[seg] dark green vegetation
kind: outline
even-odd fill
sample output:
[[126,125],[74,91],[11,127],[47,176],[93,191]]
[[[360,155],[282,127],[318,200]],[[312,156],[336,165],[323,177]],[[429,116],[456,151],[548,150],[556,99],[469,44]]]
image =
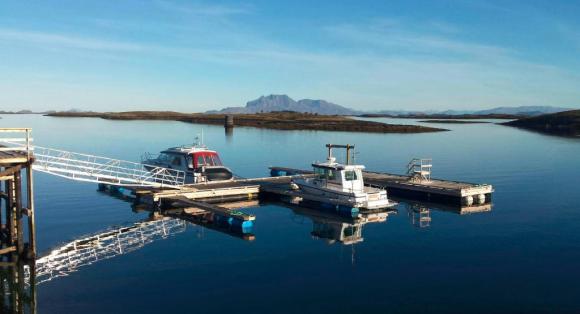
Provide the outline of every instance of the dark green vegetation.
[[484,123],[490,123],[492,122],[486,121],[478,121],[470,120],[472,121],[457,120],[453,120],[449,119],[449,120],[444,119],[442,120],[422,120],[418,122],[427,123],[439,123],[458,124],[465,124]]
[[549,134],[567,136],[580,136],[580,110],[572,110],[563,112],[542,115],[534,117],[524,118],[508,122],[502,123],[504,125],[517,127],[536,131]]
[[[272,112],[268,113],[248,114],[235,114],[235,125],[260,128],[286,130],[313,130],[359,132],[384,133],[416,133],[446,131],[446,129],[435,128],[413,125],[399,125],[357,120],[342,116],[333,116],[291,112]],[[59,112],[47,114],[47,116],[58,117],[91,117],[115,120],[169,120],[203,124],[213,124],[220,125],[224,124],[225,114],[182,113],[166,111],[132,111],[128,112],[108,112],[104,113],[90,112]]]

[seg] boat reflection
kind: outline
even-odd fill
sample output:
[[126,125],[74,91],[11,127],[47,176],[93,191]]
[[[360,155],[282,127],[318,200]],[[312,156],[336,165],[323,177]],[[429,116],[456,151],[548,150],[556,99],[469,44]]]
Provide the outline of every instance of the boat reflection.
[[487,204],[467,206],[462,207],[456,206],[448,206],[440,204],[412,201],[400,198],[396,200],[405,207],[411,224],[416,227],[421,228],[426,228],[430,227],[432,222],[431,211],[433,210],[452,213],[461,215],[465,215],[489,212],[492,210],[492,204]]
[[329,244],[339,243],[343,245],[352,245],[364,241],[363,232],[363,226],[369,223],[378,223],[385,222],[390,214],[395,214],[398,212],[391,208],[387,209],[371,211],[360,212],[358,216],[354,218],[346,217],[333,212],[323,211],[318,209],[305,207],[286,203],[281,203],[282,206],[289,208],[297,215],[309,218],[313,225],[311,233],[312,238],[324,240]]

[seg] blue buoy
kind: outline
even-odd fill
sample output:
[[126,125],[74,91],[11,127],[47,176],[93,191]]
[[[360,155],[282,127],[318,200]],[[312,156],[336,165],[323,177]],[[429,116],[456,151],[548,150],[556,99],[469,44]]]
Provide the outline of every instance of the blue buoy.
[[232,223],[232,228],[245,234],[246,233],[251,233],[253,228],[253,221],[246,221],[242,220],[234,219]]

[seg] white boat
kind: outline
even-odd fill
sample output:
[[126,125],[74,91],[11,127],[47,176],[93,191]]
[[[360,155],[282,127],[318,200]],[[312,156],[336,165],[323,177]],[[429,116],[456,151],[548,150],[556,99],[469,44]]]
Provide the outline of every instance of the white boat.
[[[362,171],[365,167],[362,165],[349,164],[350,150],[355,147],[351,145],[339,145],[327,144],[328,152],[328,157],[326,161],[314,163],[312,165],[314,169],[315,177],[311,178],[298,178],[293,181],[304,194],[304,199],[312,199],[326,201],[332,204],[351,206],[352,208],[369,209],[379,209],[396,205],[388,200],[386,190],[365,186]],[[346,164],[339,163],[332,155],[332,148],[347,148],[347,159]]]
[[142,163],[145,167],[152,166],[162,167],[170,169],[174,169],[182,171],[186,173],[185,183],[198,183],[212,181],[225,181],[233,179],[233,174],[231,170],[224,166],[217,152],[209,149],[204,144],[195,144],[190,146],[173,147],[162,151],[156,156],[146,153],[142,158]]

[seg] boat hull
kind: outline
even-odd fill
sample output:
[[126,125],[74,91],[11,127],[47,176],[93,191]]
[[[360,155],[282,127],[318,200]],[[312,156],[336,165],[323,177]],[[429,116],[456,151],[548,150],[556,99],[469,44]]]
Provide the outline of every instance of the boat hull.
[[386,192],[377,190],[370,193],[357,193],[341,191],[322,187],[315,186],[307,181],[297,181],[295,183],[305,195],[304,198],[308,198],[308,194],[318,198],[325,198],[328,203],[336,205],[349,206],[353,208],[368,209],[379,209],[393,206],[387,198]]

